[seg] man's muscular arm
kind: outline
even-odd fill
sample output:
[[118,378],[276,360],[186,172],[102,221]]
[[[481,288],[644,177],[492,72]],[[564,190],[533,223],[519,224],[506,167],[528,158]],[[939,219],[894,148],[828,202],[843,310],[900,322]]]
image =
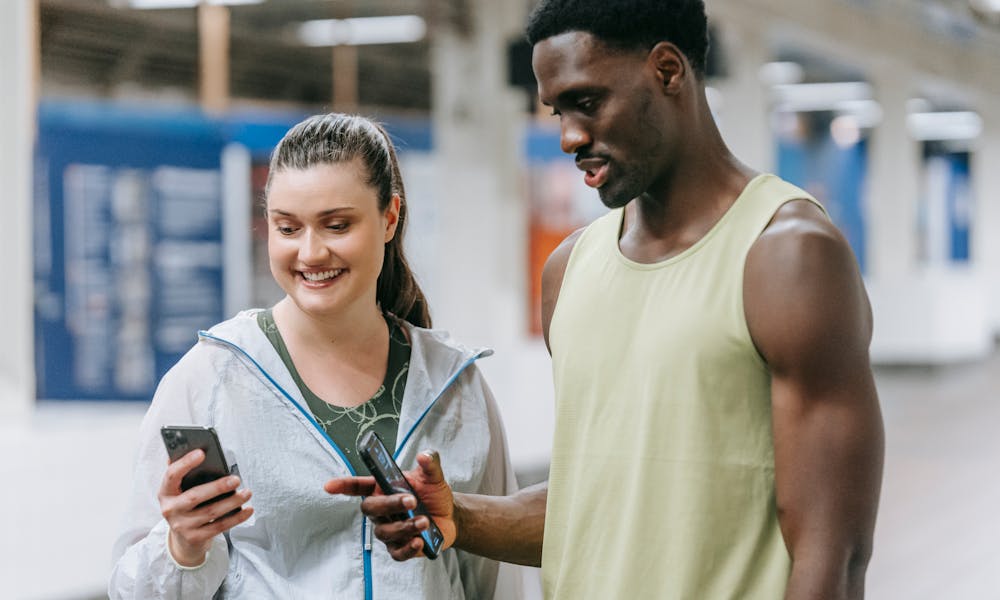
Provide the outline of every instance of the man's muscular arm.
[[[530,487],[510,496],[494,496],[454,493],[445,481],[438,455],[432,452],[425,452],[417,456],[418,468],[405,473],[407,479],[444,535],[443,549],[453,546],[491,559],[539,567],[547,487],[545,483]],[[328,493],[361,496],[365,496],[360,508],[375,524],[374,533],[386,546],[391,556],[399,562],[422,555],[423,542],[419,534],[429,526],[425,516],[402,520],[392,520],[398,515],[416,507],[416,499],[410,494],[383,495],[372,477],[346,477],[329,480],[323,487]]]
[[[547,495],[547,482],[530,487],[510,496],[494,496],[454,493],[445,481],[437,454],[430,452],[417,456],[418,468],[404,474],[445,537],[442,550],[452,546],[478,555],[500,561],[540,567]],[[416,500],[409,494],[383,495],[372,477],[346,477],[329,480],[324,487],[327,493],[366,496],[360,508],[375,523],[374,534],[385,543],[390,554],[395,560],[402,561],[421,555],[423,543],[419,533],[428,527],[428,520],[422,516],[404,520],[391,520],[396,515],[416,507]],[[547,346],[549,327],[568,259],[580,230],[563,241],[547,260],[542,277],[542,323]]]
[[868,356],[872,327],[870,307],[852,252],[840,234],[819,209],[804,200],[786,204],[751,249],[745,265],[744,307],[751,336],[771,371],[776,490],[779,523],[793,563],[786,598],[863,599],[865,571],[872,551],[872,539],[881,483],[884,448],[882,421]]

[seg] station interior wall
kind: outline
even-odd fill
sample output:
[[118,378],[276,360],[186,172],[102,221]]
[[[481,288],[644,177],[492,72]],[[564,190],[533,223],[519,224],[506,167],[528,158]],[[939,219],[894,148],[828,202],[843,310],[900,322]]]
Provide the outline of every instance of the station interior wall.
[[[924,36],[917,28],[887,24],[890,16],[872,15],[869,24],[845,16],[845,3],[825,2],[807,8],[789,0],[709,1],[728,51],[728,76],[712,83],[721,99],[715,110],[724,136],[737,155],[760,170],[780,170],[780,152],[772,122],[774,97],[756,74],[775,57],[775,46],[800,45],[810,52],[854,65],[866,75],[882,108],[881,122],[864,132],[865,162],[860,213],[864,219],[863,245],[859,251],[876,323],[871,353],[876,365],[945,365],[985,360],[993,351],[1000,324],[1000,78],[993,45],[958,45]],[[532,153],[532,143],[556,134],[523,113],[524,93],[506,86],[503,63],[505,38],[518,24],[495,3],[476,1],[476,20],[505,25],[475,38],[443,38],[434,59],[439,81],[434,112],[426,125],[432,145],[403,153],[403,167],[413,207],[409,249],[439,325],[469,344],[493,346],[497,355],[480,363],[502,407],[515,463],[527,481],[544,477],[552,428],[552,389],[547,352],[532,323],[530,277],[533,207],[525,187],[567,167],[558,157]],[[0,95],[0,122],[9,142],[0,147],[0,176],[8,183],[10,228],[0,239],[3,275],[10,293],[0,295],[0,313],[8,317],[8,338],[0,365],[0,479],[10,491],[0,503],[0,579],[15,582],[15,598],[82,598],[101,588],[109,566],[109,550],[130,482],[131,460],[142,402],[89,401],[46,402],[36,394],[35,336],[33,152],[38,134],[34,65],[24,49],[31,47],[32,2],[14,2],[0,6],[0,73],[14,92]],[[906,102],[926,89],[947,90],[982,118],[982,132],[967,148],[972,206],[967,258],[932,260],[921,254],[920,201],[927,169],[920,143],[907,135]],[[265,282],[246,286],[247,274],[254,280],[253,249],[248,245],[234,255],[233,271],[243,274],[244,285],[229,289],[225,310],[271,297]],[[583,220],[593,217],[596,199],[577,183],[567,184],[568,209]],[[245,139],[229,169],[252,171],[256,147]],[[451,117],[474,97],[477,109],[458,122]],[[247,202],[250,188],[234,186]]]

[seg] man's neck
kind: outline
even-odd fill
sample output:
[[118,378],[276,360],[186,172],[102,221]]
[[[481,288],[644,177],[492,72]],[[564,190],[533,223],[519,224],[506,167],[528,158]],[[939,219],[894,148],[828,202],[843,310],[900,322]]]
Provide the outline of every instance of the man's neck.
[[658,188],[636,199],[627,206],[619,244],[623,253],[631,259],[645,263],[661,261],[681,253],[701,239],[724,215],[756,173],[735,159],[723,146],[724,152],[702,155],[699,160],[691,160],[680,164],[662,181]]

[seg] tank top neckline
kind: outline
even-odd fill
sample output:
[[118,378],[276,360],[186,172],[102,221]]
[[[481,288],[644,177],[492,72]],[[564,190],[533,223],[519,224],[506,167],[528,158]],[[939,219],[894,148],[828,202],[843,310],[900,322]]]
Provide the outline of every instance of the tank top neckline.
[[644,263],[636,261],[625,256],[620,247],[620,241],[623,229],[625,212],[624,208],[617,209],[617,215],[614,219],[616,225],[613,240],[614,253],[618,260],[627,267],[636,270],[654,270],[666,267],[682,261],[692,256],[711,241],[733,216],[741,202],[745,198],[766,179],[774,176],[769,173],[758,173],[748,182],[732,204],[712,227],[702,237],[689,247],[680,253],[662,260],[650,263]]

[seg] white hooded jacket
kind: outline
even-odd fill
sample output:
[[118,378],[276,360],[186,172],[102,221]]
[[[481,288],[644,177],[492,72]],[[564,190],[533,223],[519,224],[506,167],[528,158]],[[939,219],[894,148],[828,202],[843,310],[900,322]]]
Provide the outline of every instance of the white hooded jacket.
[[[111,599],[177,599],[238,598],[367,600],[493,598],[498,585],[498,563],[448,548],[437,560],[393,561],[360,511],[358,498],[328,495],[321,486],[330,478],[355,474],[313,417],[285,365],[257,324],[254,309],[199,334],[199,342],[163,377],[143,422],[133,488],[123,531],[115,543],[109,593]],[[403,470],[414,468],[417,453],[426,448],[438,450],[448,481],[456,491],[495,495],[512,494],[516,487],[499,410],[474,361],[493,351],[465,349],[443,333],[405,324],[412,348],[394,456]],[[229,531],[229,545],[223,535],[216,536],[203,566],[182,568],[171,557],[166,545],[168,529],[156,497],[168,460],[159,432],[161,425],[209,425],[217,430],[228,462],[237,465],[243,487],[252,490],[253,516]],[[504,581],[502,589],[520,588],[516,581]],[[516,570],[505,571],[505,577],[517,578]]]

